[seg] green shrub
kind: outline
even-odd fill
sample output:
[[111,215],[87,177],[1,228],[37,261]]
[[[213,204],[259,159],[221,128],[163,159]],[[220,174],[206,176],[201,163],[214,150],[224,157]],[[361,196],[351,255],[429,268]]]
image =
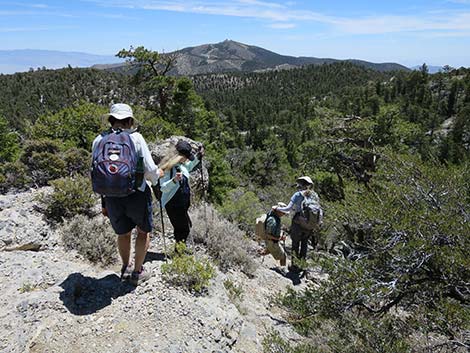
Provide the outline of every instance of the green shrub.
[[28,169],[21,161],[17,161],[12,163],[6,163],[0,166],[0,191],[5,192],[12,188],[19,189],[23,188],[28,185],[31,181],[28,175]]
[[20,159],[29,169],[28,173],[31,178],[32,183],[38,186],[42,186],[47,185],[49,181],[55,179],[66,176],[66,165],[60,152],[60,148],[58,142],[47,139],[41,139],[39,140],[32,140],[26,141]]
[[91,147],[92,142],[96,136],[97,132],[103,129],[101,117],[107,111],[106,107],[96,105],[92,103],[81,102],[69,107],[65,108],[54,114],[46,114],[39,117],[30,130],[30,134],[33,139],[48,139],[61,141],[61,145],[66,148],[74,147],[87,149]]
[[17,158],[20,150],[19,143],[20,139],[18,134],[10,129],[8,125],[8,121],[2,116],[0,116],[0,163],[11,162],[15,161]]
[[246,191],[241,188],[236,189],[231,191],[228,197],[219,209],[222,215],[228,219],[231,223],[237,224],[240,229],[247,231],[253,231],[253,227],[254,221],[259,215],[265,211],[257,196],[252,191]]
[[82,176],[74,178],[63,178],[50,182],[54,190],[50,193],[42,194],[39,200],[42,204],[44,208],[44,213],[49,221],[56,222],[61,222],[65,219],[69,219],[79,214],[91,216],[93,214],[92,209],[96,202],[96,198],[95,198],[91,188],[91,184],[88,178]]
[[33,140],[29,140],[25,141],[22,154],[20,159],[24,164],[28,165],[31,163],[31,159],[34,153],[45,153],[58,154],[60,150],[60,146],[59,146],[58,142],[50,139],[45,138],[43,139]]
[[[333,327],[332,332],[326,334],[331,351],[356,352],[408,352],[417,333],[444,340],[465,342],[470,326],[469,293],[470,273],[469,268],[470,228],[468,212],[469,201],[468,197],[469,183],[464,166],[447,168],[435,163],[423,163],[417,156],[399,155],[389,151],[383,151],[378,169],[368,186],[349,184],[346,189],[345,200],[330,209],[331,218],[347,251],[343,252],[344,257],[319,259],[318,265],[328,274],[328,279],[299,292],[290,291],[282,300],[282,304],[289,310],[292,322],[299,332],[311,338],[325,335],[322,329],[326,321]],[[426,339],[419,343],[418,350],[428,350],[430,342]]]
[[186,245],[180,242],[176,244],[176,251],[173,253],[171,262],[161,266],[163,278],[170,283],[175,285],[180,286],[197,293],[200,293],[208,287],[210,279],[214,276],[214,269],[208,260],[198,260],[192,255],[186,254]]
[[91,162],[91,153],[83,148],[71,148],[66,151],[63,154],[64,161],[66,166],[66,172],[68,176],[78,175],[77,174],[85,176],[89,174],[90,166]]
[[248,275],[252,275],[256,269],[256,263],[253,259],[253,255],[250,254],[251,242],[239,228],[225,219],[215,210],[209,205],[200,204],[197,208],[192,209],[191,216],[193,221],[192,234],[196,242],[203,243],[207,249],[209,254],[216,260],[222,270],[226,270],[230,268],[238,268]]
[[157,116],[155,112],[150,111],[142,109],[140,106],[133,107],[134,111],[134,116],[138,119],[139,123],[139,130],[147,142],[154,142],[168,138],[173,135],[184,135],[184,132],[175,124],[163,119],[162,117]]
[[343,187],[337,175],[333,174],[329,172],[316,172],[312,177],[315,187],[315,191],[319,194],[320,198],[330,201],[336,201],[344,199],[344,192]]
[[228,293],[229,298],[233,301],[231,302],[236,302],[242,300],[244,294],[243,289],[241,285],[237,285],[232,281],[228,279],[223,282],[224,286]]
[[33,183],[38,186],[42,186],[47,185],[49,181],[62,177],[66,175],[66,163],[62,158],[60,154],[51,153],[47,152],[38,152],[40,153],[33,152],[28,165]]
[[108,222],[97,218],[92,218],[82,215],[77,215],[69,220],[65,221],[60,228],[61,239],[65,248],[69,250],[75,250],[81,255],[89,261],[93,263],[100,263],[104,265],[110,264],[115,262],[117,257],[116,242],[116,235]]

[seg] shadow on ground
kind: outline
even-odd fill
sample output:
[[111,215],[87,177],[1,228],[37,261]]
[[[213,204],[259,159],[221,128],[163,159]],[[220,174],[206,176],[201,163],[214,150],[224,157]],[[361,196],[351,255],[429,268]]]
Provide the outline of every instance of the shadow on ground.
[[160,253],[148,251],[145,257],[144,262],[145,263],[149,262],[158,261],[162,262],[165,261],[165,255],[164,253]]
[[126,282],[122,282],[117,274],[111,274],[101,278],[84,277],[81,273],[72,273],[59,285],[65,290],[60,293],[60,299],[71,313],[75,315],[87,315],[92,314],[105,307],[111,304],[114,299],[132,292],[136,288]]
[[271,270],[281,275],[286,278],[291,280],[293,285],[295,286],[301,284],[301,279],[303,276],[303,274],[298,272],[291,272],[293,271],[285,272],[286,271],[280,269],[277,267],[272,267]]

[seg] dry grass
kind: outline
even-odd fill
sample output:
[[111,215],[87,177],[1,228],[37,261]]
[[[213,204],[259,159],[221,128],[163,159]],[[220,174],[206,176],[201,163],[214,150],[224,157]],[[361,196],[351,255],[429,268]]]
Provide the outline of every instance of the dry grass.
[[78,251],[77,252],[89,261],[93,263],[100,263],[104,265],[115,263],[117,256],[116,237],[109,223],[99,217],[91,218],[81,215],[77,215],[63,224],[60,228],[61,237],[65,248]]
[[230,268],[238,268],[248,275],[252,275],[256,269],[256,263],[253,259],[253,242],[235,225],[231,223],[220,215],[211,205],[202,203],[191,210],[191,218],[193,222],[193,226],[192,231],[195,242],[204,244],[207,249],[209,254],[218,262],[219,266],[222,270],[226,270]]

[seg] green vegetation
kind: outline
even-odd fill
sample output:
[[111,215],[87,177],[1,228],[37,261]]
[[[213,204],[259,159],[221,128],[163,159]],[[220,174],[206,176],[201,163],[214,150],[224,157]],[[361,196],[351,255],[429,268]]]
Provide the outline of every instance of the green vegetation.
[[[325,252],[313,252],[306,265],[325,270],[330,278],[304,291],[290,292],[278,301],[288,312],[288,319],[306,339],[295,346],[275,334],[266,339],[266,351],[295,352],[377,352],[406,352],[411,350],[468,349],[470,287],[468,230],[470,202],[470,70],[463,68],[430,75],[424,64],[419,71],[380,73],[347,62],[261,73],[202,75],[189,78],[168,76],[174,58],[139,47],[121,51],[118,55],[130,61],[133,75],[127,76],[84,69],[44,70],[1,77],[0,187],[2,192],[31,186],[56,185],[64,190],[48,201],[48,213],[56,220],[87,212],[89,195],[81,175],[86,175],[92,138],[104,127],[100,117],[111,101],[130,103],[140,119],[141,131],[147,140],[155,141],[178,133],[205,143],[210,176],[208,198],[214,206],[197,206],[193,211],[195,241],[201,243],[222,269],[239,268],[250,275],[255,272],[248,241],[255,217],[279,201],[287,202],[292,194],[296,177],[306,174],[312,177],[325,210],[325,223],[318,243]],[[184,275],[178,280],[189,288],[197,282],[192,260],[185,258],[175,264]],[[76,190],[53,179],[74,176]],[[77,203],[75,192],[83,208],[68,210]],[[211,272],[203,266],[203,273]]]
[[0,116],[0,163],[10,162],[14,161],[17,157],[19,152],[19,136],[10,130],[7,121],[4,117]]
[[330,211],[336,218],[327,220],[340,230],[340,238],[350,246],[343,258],[328,258],[318,262],[330,276],[318,288],[310,287],[303,293],[290,292],[280,300],[292,313],[291,323],[305,336],[326,335],[320,323],[327,322],[333,327],[334,334],[328,334],[328,344],[334,351],[350,342],[357,342],[350,351],[377,352],[408,352],[412,344],[413,334],[419,332],[427,337],[439,334],[461,341],[470,328],[469,298],[468,293],[470,242],[467,235],[470,231],[469,216],[464,205],[468,205],[470,185],[464,173],[469,169],[467,165],[457,168],[437,168],[437,164],[423,163],[416,156],[400,155],[384,151],[380,168],[366,188],[361,185],[348,188],[344,202],[334,205]]
[[97,202],[96,198],[92,192],[90,180],[85,177],[78,176],[74,178],[64,178],[52,181],[51,184],[54,190],[50,193],[46,192],[42,194],[39,200],[43,207],[43,211],[49,221],[61,223],[66,219],[70,219],[77,215],[82,215],[93,216],[93,211],[92,209]]
[[84,100],[107,107],[112,102],[125,101],[129,103],[137,103],[138,99],[135,89],[128,83],[129,77],[108,72],[91,69],[79,69],[68,68],[57,70],[41,70],[11,75],[1,75],[0,96],[0,112],[7,120],[11,128],[22,133],[41,116],[47,114],[54,114],[66,108],[70,108],[80,100]]
[[228,279],[224,281],[224,286],[228,293],[230,299],[234,302],[236,302],[242,300],[244,293],[243,289],[241,285],[237,285],[232,281]]
[[177,243],[176,248],[171,257],[171,262],[162,265],[161,269],[162,269],[163,278],[170,283],[177,286],[180,286],[194,292],[199,293],[203,292],[208,287],[210,279],[214,276],[214,269],[208,260],[197,260],[194,255],[190,255],[186,253],[186,245],[183,243]]
[[21,294],[30,292],[38,290],[41,291],[41,290],[45,290],[50,287],[50,285],[44,282],[33,282],[25,281],[20,288],[18,288],[19,293],[21,293]]

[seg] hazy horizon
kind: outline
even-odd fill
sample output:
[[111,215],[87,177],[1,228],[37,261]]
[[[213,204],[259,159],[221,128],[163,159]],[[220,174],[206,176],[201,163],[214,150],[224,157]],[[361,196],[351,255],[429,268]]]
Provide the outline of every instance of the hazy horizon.
[[376,63],[387,62],[399,63],[409,67],[426,63],[431,66],[470,66],[470,53],[467,49],[470,43],[470,0],[398,0],[392,3],[361,0],[352,2],[319,0],[314,3],[310,1],[212,0],[167,1],[159,0],[72,0],[66,2],[55,0],[33,1],[17,0],[7,1],[2,3],[0,33],[3,39],[0,43],[0,50],[16,50],[27,49],[85,53],[96,55],[112,56],[121,49],[141,45],[154,50],[168,52],[202,44],[215,43],[228,39],[260,47],[282,55],[343,59],[358,59]]

